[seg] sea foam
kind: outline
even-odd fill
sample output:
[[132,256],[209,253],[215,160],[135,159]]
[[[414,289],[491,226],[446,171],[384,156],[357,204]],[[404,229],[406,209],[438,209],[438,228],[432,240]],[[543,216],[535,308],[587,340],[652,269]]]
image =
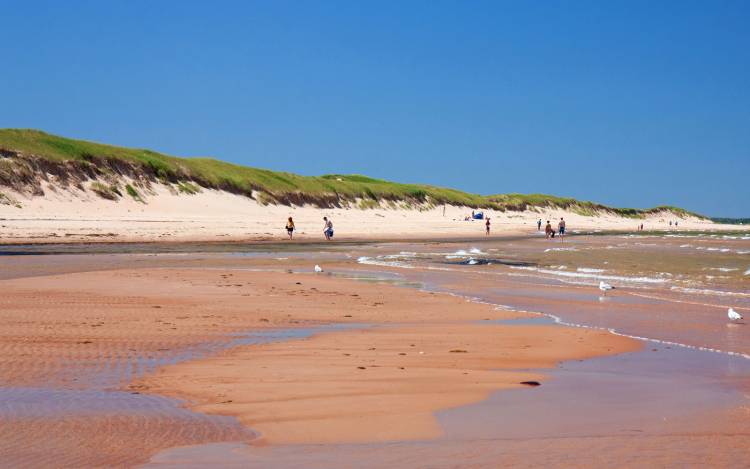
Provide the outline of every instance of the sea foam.
[[739,297],[750,297],[750,294],[746,293],[739,292],[719,291],[721,290],[701,289],[691,288],[672,286],[671,290],[683,293],[697,294],[708,295],[720,296]]
[[362,256],[357,259],[357,262],[360,264],[373,265],[391,267],[408,268],[412,268],[414,267],[403,262],[395,261],[388,261],[380,259],[370,257],[366,256]]
[[511,269],[534,271],[545,274],[567,277],[580,278],[626,282],[639,283],[653,283],[655,284],[664,283],[668,281],[667,279],[663,279],[650,277],[630,277],[610,275],[601,275],[596,273],[580,272],[573,272],[554,270],[535,268],[537,267],[515,266],[510,266]]

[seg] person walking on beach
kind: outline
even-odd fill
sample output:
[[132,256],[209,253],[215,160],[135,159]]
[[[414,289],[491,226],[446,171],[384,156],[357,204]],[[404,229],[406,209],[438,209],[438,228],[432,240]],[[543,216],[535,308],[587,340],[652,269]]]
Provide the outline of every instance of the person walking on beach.
[[324,230],[323,232],[326,239],[326,240],[330,241],[334,234],[333,226],[332,221],[327,218],[328,217],[323,217],[324,222],[325,222],[324,226]]
[[486,235],[489,236],[490,234],[491,222],[490,224],[490,220],[489,216],[486,220],[485,227],[486,225]]
[[548,220],[545,227],[545,237],[549,240],[552,236],[554,232],[554,231],[549,220]]
[[541,231],[542,219],[540,218],[537,223],[538,231]]
[[292,240],[293,236],[293,233],[295,229],[295,225],[292,217],[288,217],[288,220],[286,226],[287,233],[290,240]]
[[565,234],[565,230],[566,224],[563,218],[561,216],[559,224],[558,225],[558,232],[560,236],[561,242],[563,239]]

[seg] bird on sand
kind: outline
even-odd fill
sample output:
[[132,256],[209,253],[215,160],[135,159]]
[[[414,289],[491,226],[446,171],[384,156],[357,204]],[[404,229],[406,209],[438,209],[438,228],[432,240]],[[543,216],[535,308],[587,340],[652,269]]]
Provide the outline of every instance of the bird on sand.
[[316,264],[314,268],[314,270],[316,273],[320,273],[324,271],[323,270],[320,266]]
[[737,321],[743,319],[743,317],[732,308],[730,307],[728,310],[727,315],[729,319],[733,321]]
[[599,288],[605,294],[605,296],[607,291],[615,289],[615,287],[603,281],[600,281]]

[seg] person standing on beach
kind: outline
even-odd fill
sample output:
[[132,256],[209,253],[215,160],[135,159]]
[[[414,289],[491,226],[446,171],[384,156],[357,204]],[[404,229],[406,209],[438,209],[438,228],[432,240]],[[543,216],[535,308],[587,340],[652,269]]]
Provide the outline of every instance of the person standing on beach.
[[290,240],[292,240],[293,236],[293,233],[295,229],[295,225],[292,217],[288,217],[288,220],[286,226],[287,233]]
[[324,230],[323,232],[326,239],[326,240],[330,241],[334,234],[333,226],[332,221],[327,218],[328,217],[323,217],[324,222],[325,222],[324,226]]
[[541,231],[542,219],[540,219],[542,218],[538,219],[537,225],[538,227],[538,231]]
[[551,238],[554,231],[549,220],[548,220],[545,227],[545,236],[548,240],[549,239]]
[[486,225],[486,235],[488,236],[490,235],[490,231],[491,227],[490,219],[489,216],[486,220],[485,227]]
[[563,218],[561,216],[560,221],[558,224],[558,231],[560,236],[561,242],[563,239],[565,234],[565,230],[566,224]]

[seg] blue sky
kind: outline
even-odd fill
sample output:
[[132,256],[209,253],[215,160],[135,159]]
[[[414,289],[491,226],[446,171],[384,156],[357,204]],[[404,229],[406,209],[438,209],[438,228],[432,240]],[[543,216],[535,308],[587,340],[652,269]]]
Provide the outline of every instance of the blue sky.
[[3,29],[0,44],[0,127],[36,128],[67,136],[129,146],[145,147],[181,156],[211,156],[243,164],[306,174],[357,173],[394,180],[450,186],[477,193],[543,192],[638,208],[670,203],[715,216],[750,216],[750,2],[634,1],[489,2],[475,1],[210,2],[172,1],[0,1]]

